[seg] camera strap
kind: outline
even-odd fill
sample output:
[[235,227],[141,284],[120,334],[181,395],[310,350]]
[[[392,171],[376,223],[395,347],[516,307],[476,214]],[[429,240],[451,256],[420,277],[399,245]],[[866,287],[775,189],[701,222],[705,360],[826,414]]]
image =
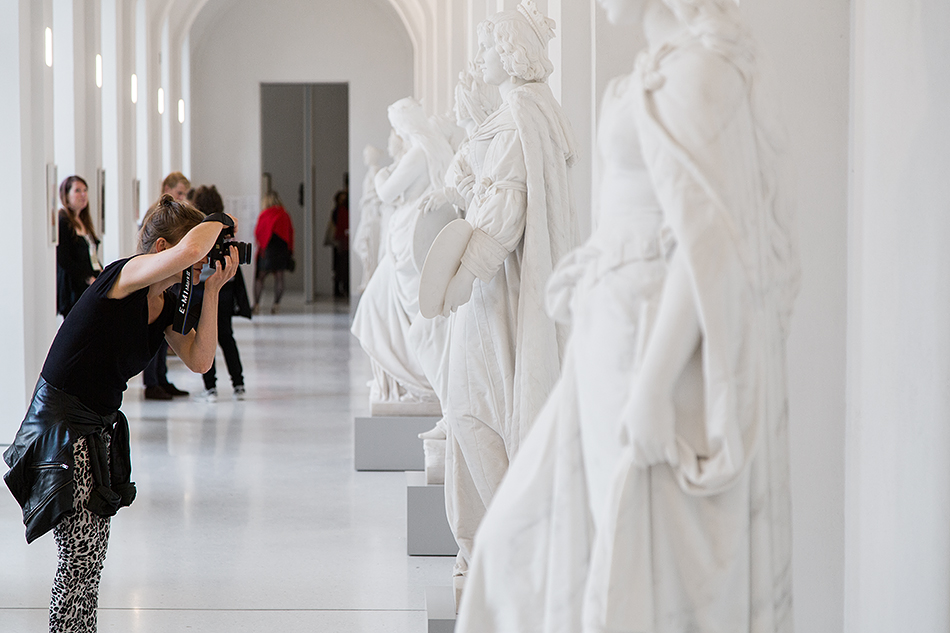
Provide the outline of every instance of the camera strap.
[[203,219],[201,223],[210,222],[212,221],[221,223],[228,228],[234,228],[234,222],[231,217],[226,214],[222,212],[216,212],[208,215]]
[[182,334],[186,334],[192,329],[193,324],[189,323],[189,314],[193,289],[193,270],[190,266],[182,271],[181,289],[179,293],[179,302],[174,316],[173,331]]

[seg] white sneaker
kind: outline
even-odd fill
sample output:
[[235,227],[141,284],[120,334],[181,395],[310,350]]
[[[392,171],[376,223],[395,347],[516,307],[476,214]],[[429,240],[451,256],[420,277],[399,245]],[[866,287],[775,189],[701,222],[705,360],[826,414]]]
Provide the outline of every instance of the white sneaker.
[[210,388],[212,389],[207,389],[201,392],[198,399],[211,403],[216,402],[217,398],[217,393],[216,388]]
[[244,400],[246,392],[244,385],[240,385],[234,387],[233,391],[235,399],[240,400]]

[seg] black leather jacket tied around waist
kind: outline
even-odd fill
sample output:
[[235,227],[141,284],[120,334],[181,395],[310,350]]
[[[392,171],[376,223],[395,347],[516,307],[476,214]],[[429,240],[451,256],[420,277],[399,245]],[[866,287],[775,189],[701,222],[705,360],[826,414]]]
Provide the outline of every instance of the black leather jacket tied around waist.
[[48,532],[63,518],[73,513],[74,475],[73,445],[81,436],[87,439],[94,488],[85,506],[95,514],[106,517],[114,515],[119,508],[130,505],[135,496],[135,485],[130,481],[131,469],[128,421],[119,410],[108,416],[100,415],[83,405],[79,399],[50,385],[40,376],[29,408],[13,443],[2,455],[10,470],[2,477],[22,509],[28,544]]

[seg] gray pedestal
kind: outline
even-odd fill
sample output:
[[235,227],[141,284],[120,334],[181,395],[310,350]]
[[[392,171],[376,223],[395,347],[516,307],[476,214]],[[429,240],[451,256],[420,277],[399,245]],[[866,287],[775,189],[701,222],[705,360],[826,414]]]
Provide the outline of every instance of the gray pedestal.
[[445,510],[444,489],[443,485],[427,485],[424,472],[407,472],[407,549],[409,555],[426,556],[455,556],[458,552],[458,547],[447,522]]
[[440,418],[437,417],[355,417],[354,460],[356,471],[423,471],[425,467],[423,448],[423,441],[416,436],[420,433],[430,430]]
[[454,591],[452,587],[426,587],[425,592],[425,600],[428,624],[427,633],[453,633],[456,619]]

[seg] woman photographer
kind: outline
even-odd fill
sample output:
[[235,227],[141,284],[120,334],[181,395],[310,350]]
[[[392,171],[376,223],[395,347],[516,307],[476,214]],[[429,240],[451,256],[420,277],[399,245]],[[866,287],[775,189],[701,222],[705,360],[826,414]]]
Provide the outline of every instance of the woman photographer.
[[235,224],[232,217],[220,214],[208,218],[189,204],[165,195],[149,210],[139,234],[137,255],[109,264],[80,298],[57,333],[44,364],[30,406],[14,442],[3,455],[10,469],[4,478],[22,508],[28,543],[52,529],[58,550],[58,565],[51,595],[50,632],[95,632],[99,582],[107,547],[111,515],[134,500],[135,488],[130,479],[129,423],[119,409],[129,379],[141,371],[166,339],[189,369],[200,374],[210,369],[216,348],[218,291],[237,271],[235,250],[205,283],[204,309],[195,329],[186,335],[172,331],[178,298],[168,290],[188,267],[200,268],[223,227]]

